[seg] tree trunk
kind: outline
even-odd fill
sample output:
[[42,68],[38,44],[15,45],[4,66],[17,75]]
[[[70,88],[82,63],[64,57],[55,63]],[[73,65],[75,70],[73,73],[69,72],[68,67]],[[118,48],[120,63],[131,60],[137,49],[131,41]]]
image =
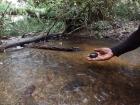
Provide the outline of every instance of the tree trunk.
[[0,45],[0,51],[2,52],[6,49],[12,47],[19,46],[23,46],[24,44],[28,44],[34,42],[38,42],[43,40],[47,40],[51,38],[61,37],[59,36],[63,35],[61,33],[55,34],[49,34],[49,36],[46,32],[45,35],[43,32],[41,35],[33,37],[34,38],[28,38],[22,39],[16,42],[8,43]]
[[66,19],[65,22],[65,29],[63,33],[69,33],[73,31],[79,27],[83,26],[82,21],[81,19]]

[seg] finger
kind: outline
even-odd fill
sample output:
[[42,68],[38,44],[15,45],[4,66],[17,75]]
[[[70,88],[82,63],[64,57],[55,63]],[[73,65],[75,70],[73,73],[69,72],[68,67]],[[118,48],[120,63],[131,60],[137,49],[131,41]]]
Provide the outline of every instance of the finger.
[[99,52],[103,49],[100,48],[98,48],[96,49],[93,50]]
[[95,49],[93,50],[100,53],[104,53],[105,52],[103,48],[97,48],[99,49]]
[[88,57],[85,58],[90,61],[92,60],[92,58]]
[[87,60],[91,61],[95,60],[93,58],[87,57],[86,58]]
[[104,59],[97,57],[98,58],[93,58],[87,57],[87,60],[92,61],[103,61]]

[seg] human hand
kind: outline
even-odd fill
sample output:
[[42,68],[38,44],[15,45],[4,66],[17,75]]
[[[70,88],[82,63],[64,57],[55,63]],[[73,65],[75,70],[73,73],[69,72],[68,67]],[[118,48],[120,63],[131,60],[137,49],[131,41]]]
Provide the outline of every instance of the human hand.
[[93,50],[99,55],[97,57],[93,58],[92,58],[88,56],[87,59],[90,61],[101,61],[108,60],[114,56],[112,50],[109,48],[100,48]]

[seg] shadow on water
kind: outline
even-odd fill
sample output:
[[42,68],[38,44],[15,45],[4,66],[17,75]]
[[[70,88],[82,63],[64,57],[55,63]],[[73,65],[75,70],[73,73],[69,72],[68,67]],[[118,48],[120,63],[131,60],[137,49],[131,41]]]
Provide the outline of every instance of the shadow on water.
[[24,49],[17,51],[12,52],[8,52],[0,55],[0,105],[140,105],[140,65],[133,65],[129,64],[129,59],[124,59],[123,57],[119,58],[121,59],[115,58],[109,61],[103,62],[90,62],[85,59],[85,56],[90,52],[96,47],[105,46],[110,46],[110,42],[98,41],[94,40],[94,41],[87,40],[81,41],[83,40],[76,40],[72,42],[68,41],[49,42],[49,45],[54,45],[68,47],[78,46],[84,50],[82,51],[73,53],[71,52],[65,52],[49,51],[33,49]]

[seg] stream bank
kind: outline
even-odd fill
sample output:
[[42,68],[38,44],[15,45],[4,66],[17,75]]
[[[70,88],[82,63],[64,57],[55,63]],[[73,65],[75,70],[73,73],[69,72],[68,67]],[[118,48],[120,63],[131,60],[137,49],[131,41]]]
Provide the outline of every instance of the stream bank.
[[94,31],[94,29],[86,29],[80,30],[80,31],[73,34],[72,36],[76,37],[80,36],[79,37],[89,38],[93,38],[93,37],[97,39],[107,39],[119,41],[119,42],[122,41],[126,40],[133,32],[137,30],[140,24],[140,21],[124,21],[120,20],[122,21],[117,21],[109,23],[106,23],[106,24],[103,22],[101,22],[100,26],[97,27],[101,29],[97,29],[96,23],[94,27],[96,27]]

